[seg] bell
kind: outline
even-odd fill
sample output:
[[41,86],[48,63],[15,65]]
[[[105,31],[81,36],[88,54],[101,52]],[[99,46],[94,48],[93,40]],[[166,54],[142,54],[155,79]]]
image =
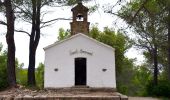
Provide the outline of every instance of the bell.
[[80,21],[83,17],[83,15],[79,13],[78,14],[77,16]]

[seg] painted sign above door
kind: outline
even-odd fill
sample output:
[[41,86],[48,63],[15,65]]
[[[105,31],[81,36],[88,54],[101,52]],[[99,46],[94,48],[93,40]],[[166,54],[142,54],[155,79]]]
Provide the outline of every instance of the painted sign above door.
[[81,50],[75,49],[77,50],[70,50],[70,55],[80,54],[84,54],[92,56],[93,54],[94,53],[86,50],[80,49]]

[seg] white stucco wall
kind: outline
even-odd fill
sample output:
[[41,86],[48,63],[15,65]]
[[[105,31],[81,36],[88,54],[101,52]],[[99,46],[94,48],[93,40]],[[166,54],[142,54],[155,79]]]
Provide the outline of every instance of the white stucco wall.
[[[87,60],[87,86],[92,87],[103,87],[116,88],[115,69],[115,54],[114,49],[110,48],[99,43],[91,39],[87,38],[88,37],[81,34],[76,35],[78,36],[73,36],[73,38],[71,38],[61,43],[57,43],[57,45],[53,45],[45,48],[45,77],[44,82],[45,80],[44,87],[47,88],[54,88],[67,87],[71,87],[75,85],[75,68],[74,59],[78,57],[85,57]],[[92,55],[91,55],[84,53],[80,53],[80,50],[86,51],[92,53]],[[74,54],[70,54],[77,50],[77,51],[79,51]],[[102,70],[103,68],[108,70],[104,72]],[[54,71],[57,67],[58,71]]]

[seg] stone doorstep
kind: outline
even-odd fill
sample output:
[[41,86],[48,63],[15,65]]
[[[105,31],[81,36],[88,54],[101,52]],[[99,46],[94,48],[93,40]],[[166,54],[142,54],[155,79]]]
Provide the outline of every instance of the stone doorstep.
[[97,99],[108,100],[121,100],[119,98],[121,97],[117,96],[99,96],[101,97],[97,96],[52,96],[42,97],[36,96],[33,98],[37,99],[42,98],[55,99],[62,99],[60,100],[64,99],[65,100],[65,99],[70,100],[71,99],[76,100],[74,99],[79,100],[85,100],[83,99],[90,100],[88,99],[92,100],[90,99],[95,99],[99,100]]
[[15,97],[3,96],[0,97],[0,100],[128,100],[127,96],[123,96],[123,98],[119,96],[32,96],[27,95],[23,96],[19,96]]
[[45,97],[41,96],[37,96],[33,97],[34,96],[27,97],[23,96],[25,97],[14,97],[16,98],[12,97],[10,98],[6,98],[0,99],[1,100],[121,100],[119,96],[102,96],[104,97],[90,96],[91,97],[87,96],[88,97],[84,96],[65,96],[67,97],[63,96],[45,96],[47,97],[43,96]]
[[116,89],[114,88],[92,88],[88,86],[74,86],[70,88],[69,87],[67,88],[46,88],[46,90],[52,90],[62,92],[76,91],[89,92],[116,92]]
[[89,86],[85,85],[77,85],[75,86],[70,87],[72,88],[91,88]]

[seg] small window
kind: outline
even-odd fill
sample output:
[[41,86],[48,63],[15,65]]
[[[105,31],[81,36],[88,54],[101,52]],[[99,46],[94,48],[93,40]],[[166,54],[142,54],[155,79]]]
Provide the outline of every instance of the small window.
[[58,70],[58,68],[55,68],[54,71],[57,72]]
[[102,71],[105,72],[108,70],[105,68],[103,68]]
[[79,13],[77,15],[77,19],[75,20],[80,21],[84,21],[84,19],[83,14]]

